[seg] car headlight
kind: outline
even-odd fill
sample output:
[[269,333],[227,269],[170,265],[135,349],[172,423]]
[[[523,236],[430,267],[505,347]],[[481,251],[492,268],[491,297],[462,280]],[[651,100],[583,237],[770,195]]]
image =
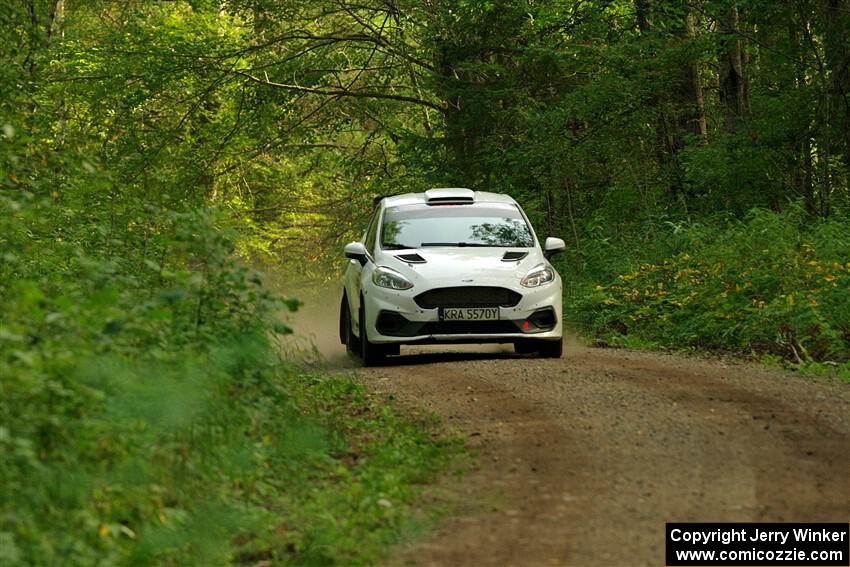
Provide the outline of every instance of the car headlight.
[[404,290],[412,288],[413,284],[406,278],[396,271],[386,267],[380,266],[375,269],[372,273],[372,280],[375,285],[386,288],[397,290]]
[[521,279],[521,285],[525,287],[537,287],[552,282],[555,277],[555,272],[551,267],[545,264],[541,264],[531,269],[526,276]]

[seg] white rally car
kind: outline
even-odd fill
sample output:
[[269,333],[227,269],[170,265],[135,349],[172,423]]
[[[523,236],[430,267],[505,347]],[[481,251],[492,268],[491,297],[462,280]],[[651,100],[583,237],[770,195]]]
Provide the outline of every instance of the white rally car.
[[450,188],[444,188],[381,198],[361,241],[345,245],[345,254],[350,260],[344,276],[344,289],[340,312],[340,340],[350,351],[361,355],[365,366],[380,364],[386,356],[399,353],[400,345],[444,343],[513,343],[518,353],[537,353],[545,358],[562,356],[562,282],[548,259],[565,248],[564,240],[548,237],[542,247],[520,205],[507,195]]

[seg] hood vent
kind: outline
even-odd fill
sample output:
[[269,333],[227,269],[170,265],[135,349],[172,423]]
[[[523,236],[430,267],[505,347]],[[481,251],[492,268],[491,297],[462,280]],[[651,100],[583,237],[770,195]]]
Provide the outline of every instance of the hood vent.
[[394,257],[404,262],[409,263],[426,263],[426,260],[417,253],[408,253],[404,254],[399,254]]
[[502,262],[517,262],[525,258],[528,254],[528,252],[520,251],[507,251],[502,258]]

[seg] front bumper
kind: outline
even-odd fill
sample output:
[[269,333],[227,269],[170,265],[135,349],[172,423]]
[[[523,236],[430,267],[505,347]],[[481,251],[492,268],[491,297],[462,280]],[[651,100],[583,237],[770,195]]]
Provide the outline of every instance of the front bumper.
[[438,308],[429,309],[420,307],[413,298],[423,290],[412,290],[398,291],[375,287],[364,289],[367,334],[370,342],[381,344],[475,343],[510,343],[520,339],[558,340],[562,337],[562,301],[561,284],[559,280],[537,288],[510,288],[523,295],[514,307],[499,307],[500,319],[496,321],[440,321]]

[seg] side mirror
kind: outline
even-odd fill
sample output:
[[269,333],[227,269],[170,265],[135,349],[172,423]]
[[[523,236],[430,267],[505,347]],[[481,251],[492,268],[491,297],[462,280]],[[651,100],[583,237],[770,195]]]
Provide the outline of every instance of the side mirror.
[[344,246],[344,253],[347,258],[357,260],[361,265],[365,265],[367,261],[367,254],[365,246],[360,242],[352,242]]
[[544,255],[546,258],[550,258],[556,254],[565,250],[566,246],[564,241],[562,239],[553,237],[549,237],[545,240],[544,247]]

